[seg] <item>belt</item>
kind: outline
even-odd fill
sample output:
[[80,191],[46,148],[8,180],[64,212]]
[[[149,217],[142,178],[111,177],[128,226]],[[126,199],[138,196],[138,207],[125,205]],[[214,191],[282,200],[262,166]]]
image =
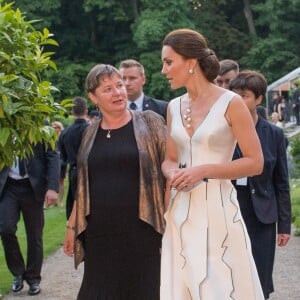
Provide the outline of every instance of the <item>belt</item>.
[[30,183],[30,182],[29,178],[17,179],[12,178],[8,176],[7,181],[8,183],[15,184]]

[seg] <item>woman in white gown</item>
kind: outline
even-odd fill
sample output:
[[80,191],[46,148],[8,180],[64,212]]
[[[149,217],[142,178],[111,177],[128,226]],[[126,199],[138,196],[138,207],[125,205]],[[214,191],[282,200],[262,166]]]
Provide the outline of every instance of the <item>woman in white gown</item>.
[[[219,68],[218,60],[214,52],[208,48],[204,37],[197,32],[186,29],[174,30],[166,36],[163,42],[162,55],[163,67],[162,72],[167,78],[173,90],[185,86],[187,93],[171,101],[168,108],[168,135],[166,157],[162,167],[168,183],[166,195],[166,230],[163,238],[161,272],[161,300],[225,300],[229,299],[242,300],[259,300],[264,299],[251,251],[250,241],[241,216],[235,190],[230,180],[258,174],[262,171],[263,159],[260,144],[250,114],[243,100],[236,94],[216,86],[212,82],[217,76]],[[232,156],[237,140],[244,157],[232,162]]]

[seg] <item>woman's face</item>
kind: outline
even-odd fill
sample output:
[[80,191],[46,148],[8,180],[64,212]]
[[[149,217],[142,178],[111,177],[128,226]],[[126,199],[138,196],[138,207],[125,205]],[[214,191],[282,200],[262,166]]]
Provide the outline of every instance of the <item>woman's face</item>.
[[168,46],[163,46],[162,51],[162,63],[163,61],[162,73],[168,80],[172,89],[176,89],[185,86],[187,81],[190,77],[189,73],[189,69],[193,67],[190,60],[183,57],[175,52],[172,47]]
[[127,97],[126,88],[121,78],[116,74],[112,74],[111,77],[105,76],[99,80],[99,85],[92,94],[92,91],[88,95],[92,102],[98,107],[99,107],[102,113],[105,112],[109,113],[114,112],[125,110],[127,106]]

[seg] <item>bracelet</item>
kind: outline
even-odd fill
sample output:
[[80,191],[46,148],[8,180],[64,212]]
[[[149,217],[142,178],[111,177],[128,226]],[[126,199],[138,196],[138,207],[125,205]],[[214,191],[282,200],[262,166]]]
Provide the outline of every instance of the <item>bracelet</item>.
[[67,221],[66,226],[66,228],[71,230],[75,231],[75,227],[74,226],[70,226]]

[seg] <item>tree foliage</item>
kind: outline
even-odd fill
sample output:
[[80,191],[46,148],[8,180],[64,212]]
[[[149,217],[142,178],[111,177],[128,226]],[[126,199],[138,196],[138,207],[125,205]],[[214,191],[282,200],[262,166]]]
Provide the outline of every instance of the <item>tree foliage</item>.
[[52,129],[44,124],[45,119],[49,118],[63,110],[54,100],[51,93],[57,89],[43,76],[45,70],[49,68],[56,69],[56,65],[51,59],[52,53],[43,51],[46,45],[58,46],[57,42],[52,38],[52,34],[45,28],[41,31],[34,30],[33,21],[26,21],[20,10],[12,10],[12,3],[1,5],[0,1],[0,101],[0,170],[5,165],[11,165],[16,156],[28,156],[32,151],[32,145],[41,142],[46,143],[53,147],[55,143],[55,136]]
[[264,74],[270,83],[275,80],[296,68],[300,65],[299,48],[300,50],[299,29],[300,0],[290,0],[288,3],[284,0],[266,0],[264,1],[259,1],[251,6],[256,16],[255,22],[258,35],[258,39],[247,52],[243,55],[242,59],[243,65],[248,65],[252,68],[259,70],[264,73]]
[[42,19],[41,25],[47,24],[59,42],[60,46],[53,57],[57,63],[59,74],[51,77],[55,85],[59,86],[61,91],[57,96],[72,97],[78,94],[84,95],[83,87],[84,73],[87,67],[96,63],[109,63],[117,66],[122,59],[133,58],[142,61],[146,69],[147,81],[145,91],[158,98],[168,99],[177,94],[170,90],[167,83],[160,74],[161,64],[160,58],[161,42],[166,33],[174,29],[183,27],[195,29],[202,33],[207,39],[209,47],[214,49],[220,59],[231,58],[238,61],[242,69],[256,69],[264,73],[270,83],[299,66],[299,28],[300,0],[286,0],[184,0],[130,0],[126,1],[112,0],[44,0],[17,0],[16,5],[25,11],[27,15],[34,19]]

